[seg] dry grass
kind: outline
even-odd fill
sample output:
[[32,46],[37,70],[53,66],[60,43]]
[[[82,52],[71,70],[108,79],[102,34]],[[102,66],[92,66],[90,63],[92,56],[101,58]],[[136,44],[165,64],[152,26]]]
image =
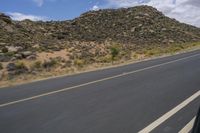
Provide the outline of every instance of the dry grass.
[[[75,66],[64,68],[58,67],[47,71],[45,70],[41,71],[35,75],[32,74],[20,75],[15,78],[11,80],[7,80],[7,79],[0,81],[0,85],[1,87],[5,86],[9,86],[36,81],[41,79],[45,79],[58,76],[65,75],[70,75],[80,73],[102,69],[126,65],[129,64],[140,61],[167,56],[190,51],[200,49],[200,43],[194,43],[190,44],[176,45],[171,45],[167,47],[164,49],[157,47],[152,48],[147,50],[143,49],[143,51],[137,52],[132,52],[131,57],[131,59],[126,61],[124,60],[118,60],[113,62],[103,63],[95,63],[82,66],[82,61],[81,63],[81,67],[77,66]],[[39,57],[39,60],[47,60],[47,59],[61,56],[67,59],[67,52],[68,51],[64,50],[62,52],[50,53],[41,53]],[[23,60],[24,63],[29,66],[34,62],[32,61]],[[3,64],[4,67],[7,64]]]
[[50,60],[48,59],[53,58],[60,57],[66,60],[70,60],[69,59],[68,55],[67,57],[68,53],[66,49],[64,49],[60,51],[48,52],[42,52],[37,54],[38,58],[37,56],[37,60],[42,61],[42,62],[46,60]]

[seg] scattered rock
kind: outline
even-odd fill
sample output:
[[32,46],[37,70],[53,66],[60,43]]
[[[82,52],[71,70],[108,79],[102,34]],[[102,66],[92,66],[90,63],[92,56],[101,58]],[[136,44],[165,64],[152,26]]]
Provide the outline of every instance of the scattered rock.
[[22,54],[16,54],[13,56],[17,59],[22,59],[22,57],[23,59]]
[[0,62],[9,62],[11,59],[11,57],[6,55],[1,55],[0,53]]
[[31,71],[31,74],[36,75],[39,73],[36,71]]
[[164,31],[168,30],[165,28],[160,29],[163,31]]
[[0,13],[0,19],[9,24],[13,22],[12,21],[11,18],[3,13]]
[[12,71],[16,70],[16,65],[13,63],[9,63],[6,67],[7,71]]
[[10,61],[14,61],[18,59],[16,57],[12,57]]
[[155,33],[155,31],[150,29],[149,32],[151,33]]
[[170,43],[174,43],[174,40],[169,39],[171,40],[167,41]]
[[31,55],[27,57],[26,58],[26,59],[31,60],[36,60],[37,56],[34,54],[32,55]]
[[5,47],[8,49],[8,52],[20,52],[18,51],[22,50],[24,49],[20,46],[9,46]]
[[144,24],[139,24],[138,27],[142,27],[143,25]]
[[135,32],[136,28],[137,27],[133,27],[132,29],[131,27],[131,32]]
[[25,58],[32,55],[33,53],[30,51],[26,51],[21,53],[23,55],[21,56]]
[[29,71],[27,67],[23,64],[19,63],[19,64],[14,63],[10,63],[6,66],[7,72],[8,70],[8,75],[12,77],[12,76],[21,74],[26,73]]

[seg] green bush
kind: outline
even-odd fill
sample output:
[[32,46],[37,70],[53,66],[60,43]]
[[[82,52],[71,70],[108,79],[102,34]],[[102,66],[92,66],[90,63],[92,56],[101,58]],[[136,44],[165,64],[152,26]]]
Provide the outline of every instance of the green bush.
[[19,62],[19,61],[15,63],[16,69],[26,69],[27,68],[25,64],[23,62]]
[[31,67],[33,69],[40,69],[42,66],[42,62],[41,61],[37,61],[33,63]]
[[80,59],[75,59],[74,61],[74,65],[79,67],[83,67],[85,63],[85,61]]
[[43,65],[41,65],[45,68],[49,68],[54,67],[58,62],[54,59],[52,59],[48,61],[44,61]]
[[110,55],[106,55],[104,56],[103,56],[99,58],[99,62],[104,63],[108,63],[112,62],[112,56]]
[[0,70],[4,69],[3,68],[3,65],[4,64],[0,63]]
[[13,52],[6,52],[5,54],[6,56],[13,57],[15,53]]
[[119,54],[119,50],[120,52],[119,47],[115,46],[112,46],[110,49],[111,54],[112,58],[113,61]]
[[4,47],[3,47],[1,51],[4,53],[7,53],[8,52],[8,48]]

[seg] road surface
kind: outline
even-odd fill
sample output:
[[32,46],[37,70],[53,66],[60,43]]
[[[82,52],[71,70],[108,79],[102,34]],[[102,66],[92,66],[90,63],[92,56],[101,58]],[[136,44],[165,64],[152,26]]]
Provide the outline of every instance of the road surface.
[[21,85],[12,87],[0,88],[0,132],[3,133],[132,133],[139,132],[143,133],[147,132],[158,133],[169,133],[186,132],[190,131],[192,125],[200,103],[200,50],[192,52],[136,63],[123,66],[90,72],[69,76],[65,76]]

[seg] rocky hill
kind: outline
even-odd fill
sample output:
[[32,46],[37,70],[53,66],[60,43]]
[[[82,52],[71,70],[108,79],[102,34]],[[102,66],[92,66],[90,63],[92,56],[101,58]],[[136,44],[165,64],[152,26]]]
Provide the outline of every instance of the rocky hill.
[[[62,21],[49,21],[45,22],[41,21],[34,22],[30,20],[16,21],[13,20],[8,16],[0,12],[0,62],[4,62],[7,64],[11,62],[29,60],[40,61],[45,64],[50,65],[46,61],[58,56],[62,67],[75,65],[96,63],[97,62],[108,62],[114,58],[109,59],[111,53],[119,53],[120,58],[124,58],[131,57],[133,52],[134,53],[143,49],[150,49],[153,47],[165,48],[172,45],[183,44],[180,48],[184,48],[184,44],[196,42],[200,42],[200,28],[178,22],[174,19],[165,16],[155,8],[147,6],[138,6],[138,7],[115,9],[107,9],[95,11],[90,11],[83,14],[79,17],[72,20]],[[3,67],[0,63],[0,68],[7,69],[8,71],[14,66],[12,65],[7,67],[3,63]],[[120,50],[111,49],[114,44]],[[47,52],[51,52],[51,54],[46,54]],[[53,54],[52,52],[58,52]]]
[[74,38],[78,39],[92,41],[90,40],[99,41],[103,41],[108,38],[115,41],[125,43],[132,43],[140,45],[144,44],[161,43],[176,42],[178,43],[183,42],[187,42],[199,40],[200,34],[200,29],[184,24],[182,24],[175,20],[167,17],[162,14],[162,13],[151,7],[145,6],[141,6],[139,7],[130,8],[124,9],[118,9],[114,10],[114,9],[95,11],[88,12],[84,14],[72,21],[68,34],[72,33],[71,38],[74,39]]
[[137,6],[139,7],[116,9],[110,9],[95,11],[86,12],[79,17],[73,20],[67,21],[55,22],[57,21],[43,22],[33,22],[29,20],[19,21],[14,21],[4,14],[0,14],[0,42],[5,43],[9,45],[17,45],[21,44],[29,46],[29,44],[39,43],[40,44],[44,42],[46,43],[51,41],[56,43],[66,41],[85,41],[104,42],[105,40],[109,40],[121,43],[142,45],[145,44],[158,44],[175,43],[192,42],[200,40],[200,29],[186,24],[180,23],[174,19],[169,18],[165,16],[154,8],[147,6]]

